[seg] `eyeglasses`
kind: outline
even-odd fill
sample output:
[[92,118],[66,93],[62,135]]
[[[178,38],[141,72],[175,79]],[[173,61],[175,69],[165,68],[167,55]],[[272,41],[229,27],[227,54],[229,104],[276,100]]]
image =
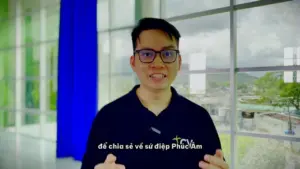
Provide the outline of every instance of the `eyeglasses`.
[[141,50],[137,50],[133,53],[137,53],[139,57],[139,60],[144,63],[151,63],[155,60],[157,52],[160,56],[161,60],[165,63],[172,63],[176,60],[179,53],[179,50],[172,50],[174,49],[167,50],[157,51],[150,49],[143,49]]

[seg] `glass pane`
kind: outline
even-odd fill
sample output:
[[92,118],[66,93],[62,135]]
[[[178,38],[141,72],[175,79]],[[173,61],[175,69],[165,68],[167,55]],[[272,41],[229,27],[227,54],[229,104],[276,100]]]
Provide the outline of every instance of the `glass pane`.
[[230,92],[229,73],[222,73],[214,74],[200,73],[198,74],[180,74],[176,79],[173,85],[178,92],[187,98],[205,108],[210,114],[215,124],[220,131],[229,130],[230,124],[230,116],[231,112],[230,105]]
[[11,80],[0,80],[0,109],[14,109],[15,103],[15,81]]
[[40,5],[41,0],[20,0],[21,4],[22,13],[37,11],[41,10],[40,9],[40,7],[41,3]]
[[25,15],[27,16],[22,16],[22,27],[23,43],[28,44],[35,43],[40,41],[40,13],[32,13],[34,14]]
[[230,144],[231,144],[230,142],[231,138],[230,140],[230,135],[226,134],[219,134],[219,137],[221,142],[222,150],[224,154],[224,157],[228,165],[230,166],[231,161],[230,160],[230,153],[231,155],[230,150],[231,152],[230,146],[231,148]]
[[35,80],[26,80],[25,83],[25,107],[28,108],[39,108],[40,100],[39,81]]
[[44,132],[44,138],[54,141],[56,141],[57,125],[56,120],[57,122],[57,118],[56,113],[54,110],[53,112],[49,112],[46,117],[47,118],[46,120],[46,124],[44,125],[44,129],[43,134]]
[[109,29],[109,0],[98,0],[97,7],[97,25],[98,29],[96,30],[104,30]]
[[12,110],[4,110],[0,108],[0,131],[1,129],[1,128],[5,128],[8,129],[8,132],[10,128],[14,128],[15,126],[15,112],[12,112]]
[[187,4],[186,2],[188,1],[182,0],[162,0],[164,4],[163,9],[164,17],[168,18],[171,17],[187,14],[204,11],[222,7],[229,6],[231,1],[227,0],[189,0]]
[[285,66],[285,58],[291,57],[300,58],[300,34],[299,30],[300,24],[299,20],[300,10],[300,1],[292,1],[264,6],[242,10],[237,11],[237,63],[238,67],[246,67],[269,66]]
[[15,21],[14,19],[4,19],[6,20],[1,20],[0,33],[0,38],[1,36],[0,43],[0,49],[3,49],[15,46],[15,37],[16,32]]
[[110,87],[109,88],[110,84],[110,76],[108,75],[101,75],[99,76],[98,91],[98,109],[100,110],[102,107],[110,102],[109,98],[110,94],[110,89],[109,91]]
[[110,89],[111,95],[111,101],[113,101],[118,98],[125,94],[126,94],[133,88],[136,83],[136,80],[134,75],[124,75],[122,76],[112,76],[111,79],[111,85]]
[[109,42],[110,44],[109,38],[109,34],[107,33],[99,33],[98,40],[98,62],[99,68],[98,66],[99,74],[100,75],[107,75],[109,73],[110,61],[110,55]]
[[53,43],[48,43],[47,46],[47,57],[48,61],[47,63],[48,78],[57,78],[57,73],[58,67],[57,69],[58,63],[58,42],[56,41]]
[[46,13],[46,22],[47,28],[46,26],[47,32],[46,40],[54,40],[58,39],[59,33],[59,28],[60,6],[53,6],[55,7],[47,8]]
[[265,133],[275,135],[287,135],[299,137],[300,135],[300,110],[299,112],[300,104],[299,100],[300,94],[300,84],[297,78],[293,78],[293,74],[300,72],[296,71],[292,72],[292,76],[288,77],[288,82],[285,81],[285,72],[254,72],[238,73],[237,80],[237,92],[238,98],[237,109],[237,123],[239,131]]
[[20,133],[35,137],[40,137],[40,114],[35,112],[25,112],[23,113],[22,114],[22,121],[20,129]]
[[49,110],[54,110],[54,111],[58,108],[56,107],[57,97],[57,79],[55,78],[51,79],[50,78],[48,82],[49,84],[48,83],[49,91]]
[[47,115],[47,123],[51,124],[57,122],[57,117],[56,112],[52,111],[54,112],[49,112]]
[[285,141],[272,139],[258,138],[248,137],[242,136],[238,136],[237,143],[238,159],[237,163],[236,168],[241,169],[247,169],[251,168],[260,169],[274,169],[276,168],[281,169],[285,169],[289,168],[294,169],[300,168],[300,143],[298,142]]
[[15,50],[0,50],[0,80],[3,79],[13,79],[15,76]]
[[0,12],[1,10],[0,15],[0,20],[7,19],[9,16],[9,12],[10,4],[8,0],[3,0],[1,1],[0,2]]
[[202,17],[200,18],[184,20],[173,23],[175,27],[179,30],[182,36],[179,47],[182,57],[182,61],[185,66],[188,70],[203,70],[211,68],[229,68],[230,62],[230,45],[229,16],[229,12],[220,14]]
[[112,32],[111,36],[112,44],[112,49],[111,53],[112,55],[111,68],[111,72],[113,73],[117,73],[132,72],[132,70],[130,64],[130,56],[133,55],[133,48],[131,38],[131,34],[130,30],[121,30],[123,31],[118,31]]
[[40,0],[42,4],[43,7],[50,7],[50,8],[54,6],[56,6],[60,4],[60,0],[50,0],[52,1],[46,0]]
[[36,77],[40,76],[39,75],[40,63],[40,53],[39,46],[29,46],[27,47],[22,49],[23,52],[22,57],[26,58],[25,59],[25,76]]
[[112,14],[111,27],[114,28],[118,27],[129,26],[134,25],[135,21],[135,0],[111,0],[112,5],[112,9],[111,16]]

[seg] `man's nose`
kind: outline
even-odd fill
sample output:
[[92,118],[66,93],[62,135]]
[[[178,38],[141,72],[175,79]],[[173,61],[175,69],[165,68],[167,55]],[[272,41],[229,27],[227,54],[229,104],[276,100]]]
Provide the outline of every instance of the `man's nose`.
[[159,53],[157,53],[155,58],[151,65],[151,67],[163,67],[164,65],[164,63],[161,58]]

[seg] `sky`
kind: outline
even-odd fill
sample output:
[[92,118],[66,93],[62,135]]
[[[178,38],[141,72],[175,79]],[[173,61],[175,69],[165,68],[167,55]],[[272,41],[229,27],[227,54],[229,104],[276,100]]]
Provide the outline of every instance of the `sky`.
[[[287,2],[270,5],[248,9],[240,10],[236,13],[237,25],[237,67],[243,67],[279,66],[284,64],[284,49],[287,47],[300,47],[300,24],[299,20],[300,12],[300,1]],[[189,64],[190,62],[190,56],[196,53],[201,53],[206,55],[206,67],[211,68],[229,68],[230,62],[230,37],[229,12],[192,19],[174,22],[173,23],[179,30],[182,36],[180,44],[180,49],[183,58],[183,62]],[[168,17],[176,15],[186,14],[192,12],[207,10],[218,7],[224,7],[229,5],[229,1],[209,0],[200,1],[196,0],[189,0],[189,3],[183,3],[182,0],[166,0],[166,6],[163,8]],[[132,46],[130,36],[130,30],[122,30],[112,34],[112,48],[117,50],[113,50],[114,61],[122,61],[122,64],[129,64],[124,62],[124,57],[129,57],[132,52]],[[124,3],[119,15],[125,18],[132,14],[124,12],[126,7],[131,10],[130,5]],[[108,38],[102,47],[104,52],[109,53],[109,42]],[[243,2],[251,2],[248,0],[243,0]],[[120,18],[119,22],[124,22]]]

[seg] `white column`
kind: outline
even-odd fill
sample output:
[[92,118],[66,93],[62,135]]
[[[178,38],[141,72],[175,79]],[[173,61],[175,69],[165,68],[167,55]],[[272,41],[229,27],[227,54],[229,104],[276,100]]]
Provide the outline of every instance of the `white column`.
[[21,49],[22,41],[22,25],[21,6],[20,1],[16,1],[16,18],[15,22],[16,26],[16,72],[16,88],[15,93],[16,105],[15,103],[16,109],[16,123],[15,121],[16,127],[16,132],[20,132],[20,130],[22,123],[22,110],[24,107],[24,86],[25,84],[23,80],[24,76],[24,58],[22,55],[22,47]]
[[47,63],[47,44],[43,42],[47,41],[46,40],[46,34],[47,30],[46,23],[47,25],[46,18],[46,9],[42,7],[40,11],[40,58],[40,105],[40,136],[41,138],[45,138],[45,134],[46,118],[46,113],[48,106],[48,91],[47,80],[48,82],[47,75],[48,75],[47,68],[48,68]]
[[235,165],[237,162],[237,152],[238,154],[237,147],[237,137],[236,132],[237,134],[236,115],[237,117],[236,107],[237,99],[236,101],[237,96],[236,77],[236,73],[235,69],[237,65],[237,55],[236,51],[237,45],[237,37],[236,39],[237,33],[237,23],[236,14],[234,10],[234,8],[235,0],[230,0],[230,8],[231,6],[230,15],[230,73],[229,71],[230,77],[230,96],[231,110],[230,131],[230,154],[231,164],[229,168],[234,169],[235,169]]

